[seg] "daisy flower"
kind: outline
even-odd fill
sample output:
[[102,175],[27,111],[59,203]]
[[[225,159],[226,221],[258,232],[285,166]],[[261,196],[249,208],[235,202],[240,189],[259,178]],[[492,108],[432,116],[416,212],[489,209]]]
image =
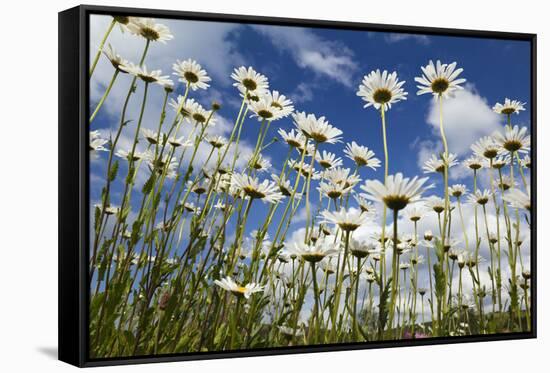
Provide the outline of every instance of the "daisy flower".
[[444,199],[437,196],[432,196],[428,198],[427,198],[425,202],[425,206],[430,209],[439,214],[443,212],[445,209],[446,204]]
[[350,192],[352,188],[350,187],[346,187],[342,184],[337,184],[330,182],[321,182],[319,185],[318,190],[321,194],[325,195],[331,199],[337,199]]
[[446,98],[453,94],[456,90],[464,88],[459,84],[466,82],[466,79],[456,79],[462,73],[463,69],[461,68],[456,69],[457,62],[449,64],[442,64],[438,59],[435,65],[431,59],[428,65],[421,67],[423,74],[421,77],[415,77],[415,81],[419,83],[417,95],[431,93],[435,96],[441,96]]
[[336,154],[323,150],[322,153],[318,153],[316,156],[316,159],[320,166],[325,169],[328,169],[340,166],[343,164],[342,160],[340,157],[336,157]]
[[[105,207],[104,215],[115,215],[119,213],[120,209],[120,207],[109,205]],[[103,206],[101,205],[103,204],[97,204],[93,206],[101,210]]]
[[499,103],[497,103],[493,106],[492,110],[496,113],[506,115],[517,114],[521,111],[525,110],[524,106],[526,103],[521,102],[517,100],[510,100],[509,98],[505,98],[505,100],[503,104]]
[[295,243],[293,247],[289,250],[299,256],[306,261],[312,263],[316,263],[321,261],[325,258],[339,254],[341,251],[341,247],[339,242],[334,243],[334,242],[327,240],[319,240],[313,245],[309,245],[301,242]]
[[292,187],[290,181],[286,179],[284,175],[281,177],[277,176],[279,175],[272,174],[271,176],[274,181],[279,187],[281,193],[285,196],[291,196],[293,188]]
[[90,131],[89,136],[89,150],[92,152],[103,151],[107,151],[109,150],[103,146],[109,142],[109,141],[100,137],[100,132],[96,130],[94,131]]
[[162,140],[163,139],[165,135],[162,133],[158,134],[158,133],[152,130],[145,128],[141,128],[141,132],[145,140],[149,143],[153,145],[157,144],[158,140]]
[[405,81],[398,81],[396,72],[389,73],[385,70],[381,73],[379,69],[371,72],[363,78],[362,82],[356,94],[363,99],[366,103],[364,107],[374,106],[377,110],[382,107],[386,110],[392,107],[391,105],[406,99],[407,94],[402,87]]
[[173,35],[170,32],[169,28],[163,24],[157,23],[151,18],[147,18],[131,17],[129,22],[126,26],[130,32],[136,35],[141,36],[150,41],[157,41],[162,43],[166,43],[166,41],[173,39]]
[[262,154],[258,154],[255,158],[255,160],[253,154],[251,159],[249,159],[249,163],[254,162],[251,166],[254,169],[260,172],[266,171],[271,168],[272,164],[271,163],[268,159],[263,158]]
[[289,115],[294,111],[294,107],[292,101],[285,96],[279,93],[279,92],[275,90],[273,91],[268,91],[263,97],[269,102],[271,106],[277,109],[279,118],[287,117]]
[[495,180],[494,183],[495,186],[503,191],[506,191],[516,186],[516,182],[508,175],[504,175],[499,179]]
[[177,60],[177,62],[173,64],[173,70],[175,71],[173,74],[179,77],[179,81],[184,83],[190,88],[194,91],[198,89],[206,89],[210,86],[207,83],[211,81],[211,78],[208,76],[206,71],[195,61],[191,59],[188,59],[183,61]]
[[190,147],[195,146],[193,142],[189,140],[185,140],[184,136],[177,138],[174,136],[170,137],[167,141],[172,147],[176,148],[179,147]]
[[368,218],[368,214],[359,210],[353,209],[347,210],[343,208],[338,211],[330,212],[332,211],[324,210],[321,214],[324,219],[323,222],[337,225],[344,231],[348,232],[353,231],[365,224]]
[[487,204],[492,194],[489,190],[485,189],[486,190],[478,190],[471,194],[470,194],[468,199],[470,203],[475,204],[483,205]]
[[504,130],[504,134],[499,132],[494,132],[493,136],[495,143],[507,151],[511,153],[517,152],[524,153],[528,152],[530,148],[531,140],[530,136],[527,132],[527,127],[522,127],[521,129],[516,125],[512,128],[508,128],[508,127]]
[[520,209],[524,209],[530,211],[531,211],[531,200],[529,190],[526,194],[519,189],[515,188],[510,190],[503,195],[503,200],[509,203],[512,207]]
[[418,222],[424,216],[425,212],[425,210],[421,208],[420,208],[413,205],[410,206],[404,210],[405,217],[411,221],[416,222]]
[[214,281],[215,284],[225,290],[230,292],[234,295],[240,297],[244,297],[248,300],[253,293],[263,292],[265,287],[259,285],[255,283],[250,283],[243,286],[238,285],[234,280],[229,277],[222,278],[224,279]]
[[424,173],[443,173],[445,170],[445,166],[446,164],[448,169],[458,164],[457,158],[456,154],[449,153],[448,157],[445,157],[445,154],[441,154],[439,157],[434,154],[432,154],[430,158],[425,162],[423,167]]
[[231,184],[236,188],[241,191],[247,196],[252,199],[260,199],[265,202],[272,203],[278,203],[283,197],[282,193],[279,191],[279,187],[273,182],[266,180],[260,183],[257,178],[254,178],[244,174],[232,174]]
[[[509,164],[509,163],[511,159],[509,155],[503,156],[501,155],[494,158],[493,157],[492,164],[492,168],[497,169],[501,169]],[[488,167],[491,165],[489,164],[486,166]]]
[[312,114],[307,114],[303,112],[297,112],[299,113],[292,114],[296,127],[307,137],[312,139],[318,143],[335,143],[340,141],[340,136],[343,132],[326,121],[324,116],[317,118]]
[[249,103],[249,108],[253,113],[250,117],[257,117],[259,122],[264,120],[269,121],[275,121],[282,118],[280,109],[272,105],[270,101],[267,97],[262,97],[257,101],[253,101]]
[[360,259],[365,258],[374,250],[376,250],[377,247],[375,243],[368,243],[364,241],[360,241],[353,239],[351,239],[349,243],[349,248],[350,254]]
[[467,189],[465,185],[463,184],[455,184],[448,188],[449,192],[449,194],[456,198],[459,198],[467,193]]
[[126,72],[122,67],[123,67],[129,64],[129,62],[121,57],[109,43],[103,50],[103,53],[107,58],[115,69],[123,73],[127,73]]
[[366,192],[365,197],[370,200],[384,203],[389,208],[395,211],[401,210],[411,203],[419,201],[423,192],[432,186],[423,186],[429,178],[419,178],[415,176],[414,178],[404,178],[400,172],[395,175],[389,175],[385,186],[380,180],[368,180],[360,188]]
[[498,154],[500,150],[500,146],[496,143],[493,137],[486,136],[481,138],[475,143],[471,145],[471,149],[476,156],[483,158],[491,159],[495,158]]
[[205,141],[211,145],[213,147],[218,149],[221,148],[226,145],[227,141],[223,136],[206,136]]
[[231,74],[231,78],[236,81],[233,85],[243,94],[247,93],[251,93],[259,96],[263,96],[266,92],[269,86],[268,80],[265,76],[257,72],[251,67],[246,68],[242,66],[238,68],[235,68],[233,73]]
[[294,148],[298,148],[302,147],[305,143],[305,136],[300,132],[293,129],[292,129],[288,132],[282,129],[279,129],[278,132],[282,139],[290,146]]
[[162,86],[169,84],[173,84],[171,80],[165,75],[161,75],[163,71],[159,70],[154,70],[148,71],[146,65],[140,66],[130,63],[128,65],[120,66],[121,69],[139,78],[143,81],[147,83],[156,83]]
[[360,195],[355,195],[354,198],[359,206],[359,207],[363,212],[367,212],[373,215],[375,215],[376,211],[373,203],[367,200],[367,199]]
[[375,153],[367,148],[368,147],[358,145],[354,140],[351,144],[349,142],[346,146],[344,152],[348,158],[352,160],[356,163],[358,167],[366,166],[371,168],[374,170],[379,167],[381,163],[379,159],[374,157]]
[[463,161],[464,168],[465,167],[475,171],[480,169],[483,167],[484,163],[484,159],[478,156],[472,156],[467,159]]
[[146,151],[144,152],[134,151],[133,155],[131,155],[131,152],[121,149],[120,149],[116,151],[115,155],[123,159],[128,160],[137,161],[142,159],[146,159],[146,160],[151,158],[151,154]]
[[359,175],[355,174],[350,174],[351,170],[348,168],[336,167],[324,171],[323,177],[335,184],[339,184],[347,187],[354,186],[361,181]]

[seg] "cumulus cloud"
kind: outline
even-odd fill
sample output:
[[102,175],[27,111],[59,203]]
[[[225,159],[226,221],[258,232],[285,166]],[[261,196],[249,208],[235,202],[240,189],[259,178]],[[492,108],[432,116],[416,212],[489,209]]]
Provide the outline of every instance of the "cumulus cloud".
[[352,87],[353,75],[359,68],[354,60],[354,53],[347,47],[341,43],[325,39],[317,35],[312,31],[303,28],[289,27],[280,27],[276,28],[265,26],[254,26],[255,30],[268,37],[275,47],[291,55],[298,66],[304,69],[309,69],[320,76],[329,78],[348,87]]
[[[470,145],[482,136],[489,135],[500,128],[499,115],[493,112],[486,99],[477,93],[472,85],[468,85],[465,89],[456,93],[455,97],[448,99],[443,102],[443,114],[444,126],[450,152],[460,155],[464,155],[470,152]],[[427,117],[427,121],[432,127],[434,134],[439,135],[439,106],[437,100],[432,100]]]

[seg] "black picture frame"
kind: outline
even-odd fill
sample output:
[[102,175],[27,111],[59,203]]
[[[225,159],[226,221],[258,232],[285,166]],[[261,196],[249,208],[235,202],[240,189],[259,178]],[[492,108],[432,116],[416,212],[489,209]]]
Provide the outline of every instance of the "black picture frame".
[[[59,237],[58,258],[59,268],[58,279],[59,303],[58,324],[59,360],[81,367],[88,367],[114,365],[272,355],[427,345],[537,338],[537,272],[536,267],[537,185],[537,76],[537,34],[390,25],[334,21],[204,13],[164,10],[82,5],[59,12],[59,68],[58,72],[59,90]],[[531,299],[532,323],[530,332],[451,337],[426,338],[426,339],[302,346],[279,348],[180,354],[155,356],[141,356],[125,358],[90,359],[88,355],[88,304],[89,297],[87,264],[89,236],[88,227],[89,213],[88,196],[89,192],[88,177],[88,132],[87,128],[88,106],[89,14],[144,16],[159,18],[225,22],[249,22],[258,24],[373,31],[388,31],[398,33],[420,33],[425,34],[529,41],[531,48],[531,95],[532,163],[531,192],[532,204],[531,219],[532,223],[531,240],[532,295]]]

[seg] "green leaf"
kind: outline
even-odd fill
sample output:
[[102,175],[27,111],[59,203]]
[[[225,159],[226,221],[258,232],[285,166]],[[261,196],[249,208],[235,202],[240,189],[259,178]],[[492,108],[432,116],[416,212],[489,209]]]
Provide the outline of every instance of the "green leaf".
[[119,167],[119,163],[118,160],[115,160],[109,171],[109,173],[108,177],[110,182],[114,181],[116,178],[118,171]]

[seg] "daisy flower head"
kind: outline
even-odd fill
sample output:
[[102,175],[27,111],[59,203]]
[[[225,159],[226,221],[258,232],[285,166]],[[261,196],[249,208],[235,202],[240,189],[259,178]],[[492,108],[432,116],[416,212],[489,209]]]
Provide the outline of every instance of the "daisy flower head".
[[191,147],[195,144],[190,140],[185,140],[184,136],[179,137],[173,136],[169,138],[168,137],[167,142],[168,144],[175,148],[180,147]]
[[415,81],[419,83],[417,95],[432,93],[434,96],[447,98],[454,94],[455,91],[463,88],[460,84],[467,82],[464,78],[456,79],[463,72],[462,68],[456,68],[457,63],[455,62],[448,64],[442,64],[440,60],[437,60],[435,65],[431,59],[427,65],[421,67],[423,73],[421,77],[415,77]]
[[516,188],[511,189],[503,195],[503,200],[507,202],[511,206],[514,208],[523,209],[528,210],[526,211],[531,211],[531,201],[530,192],[525,193],[520,190]]
[[422,208],[417,207],[417,206],[412,205],[407,207],[404,211],[405,215],[406,218],[413,222],[418,222],[425,214],[425,210]]
[[208,76],[206,71],[195,61],[191,59],[188,59],[183,61],[177,60],[173,65],[174,75],[179,77],[179,81],[184,83],[190,88],[194,91],[198,89],[206,89],[210,86],[207,83],[211,81],[211,78]]
[[442,173],[445,171],[445,167],[450,168],[458,164],[457,158],[456,154],[449,153],[447,158],[443,152],[439,157],[434,154],[432,154],[430,158],[425,162],[423,167],[424,173]]
[[449,188],[449,194],[456,198],[459,198],[467,193],[467,187],[463,184],[455,184],[450,187]]
[[323,150],[322,153],[317,153],[316,158],[316,159],[320,166],[324,169],[328,169],[336,167],[341,166],[343,163],[341,158],[336,156],[336,154]]
[[381,72],[377,69],[376,71],[372,71],[367,75],[363,79],[356,94],[363,99],[366,103],[364,106],[365,108],[371,106],[378,110],[382,107],[386,110],[390,109],[391,105],[406,99],[407,94],[402,87],[405,81],[399,81],[397,78],[397,73],[395,72],[390,73],[385,70]]
[[372,214],[374,217],[376,214],[376,210],[373,203],[369,201],[361,195],[355,195],[354,198],[359,206],[360,210],[364,212]]
[[522,127],[521,129],[516,125],[511,128],[506,128],[503,133],[497,131],[493,134],[493,138],[496,144],[500,146],[503,149],[511,153],[517,152],[524,153],[528,152],[530,148],[531,143],[531,139],[529,134],[527,134],[527,127]]
[[249,160],[249,162],[250,166],[257,171],[260,172],[268,171],[271,167],[272,165],[270,161],[262,156],[262,154],[258,154],[255,158],[253,154]]
[[352,189],[352,187],[347,187],[342,184],[338,184],[330,182],[320,182],[318,189],[321,194],[326,196],[331,199],[337,199],[349,193]]
[[275,121],[282,118],[281,114],[282,112],[280,109],[272,105],[268,97],[265,96],[256,101],[252,101],[248,104],[249,108],[253,113],[250,117],[257,117],[258,121]]
[[309,245],[301,242],[295,243],[293,247],[288,250],[299,256],[304,260],[311,263],[316,263],[322,261],[324,258],[333,256],[339,254],[341,251],[341,246],[339,242],[334,243],[333,241],[329,240],[319,239],[313,245]]
[[120,56],[112,46],[113,45],[109,44],[103,49],[103,53],[107,58],[115,69],[123,73],[127,73],[126,72],[122,67],[128,65],[129,62]]
[[350,168],[336,167],[324,171],[323,175],[326,180],[330,181],[335,184],[339,184],[347,187],[354,186],[361,181],[360,176],[354,173],[352,174]]
[[128,63],[128,65],[121,65],[120,68],[125,71],[139,78],[146,83],[156,83],[162,86],[169,84],[173,84],[167,75],[162,75],[162,70],[151,70],[149,71],[145,65],[141,66],[136,65],[132,63]]
[[214,281],[215,284],[225,290],[230,292],[234,295],[238,297],[244,297],[248,300],[252,294],[262,292],[264,291],[264,286],[261,286],[255,283],[250,283],[243,286],[238,285],[234,280],[229,277],[222,278],[224,279]]
[[356,209],[345,209],[343,208],[338,211],[332,212],[328,210],[324,210],[320,215],[324,218],[323,222],[326,223],[338,225],[342,230],[347,232],[354,231],[358,228],[366,223],[369,217],[370,216],[366,213]]
[[232,177],[231,184],[237,189],[242,191],[244,195],[252,199],[260,199],[265,202],[273,204],[279,202],[283,197],[282,193],[279,191],[279,187],[275,183],[268,180],[267,179],[260,183],[257,178],[251,177],[245,174],[234,174]]
[[279,177],[278,175],[272,174],[271,176],[273,180],[279,187],[280,191],[283,195],[288,197],[292,195],[293,188],[289,180],[287,180],[285,176]]
[[474,155],[463,161],[463,166],[472,170],[476,171],[480,169],[484,166],[484,159],[476,155]]
[[[502,156],[504,155],[500,155],[492,159],[492,168],[497,169],[501,169],[508,165],[510,162],[511,158],[508,153],[508,155]],[[488,165],[487,163],[487,167],[491,166],[490,162]]]
[[499,103],[497,103],[493,106],[492,110],[496,113],[506,115],[517,114],[521,111],[525,111],[524,105],[527,103],[524,103],[518,100],[510,100],[509,98],[505,98],[505,100],[503,104]]
[[470,194],[468,199],[470,203],[474,204],[485,205],[488,203],[490,198],[491,198],[492,194],[489,190],[485,189],[486,190],[478,190],[471,194]]
[[413,179],[406,178],[400,173],[397,174],[388,176],[386,185],[378,180],[368,180],[360,188],[366,192],[365,197],[370,200],[384,203],[389,208],[395,211],[401,210],[409,204],[414,203],[420,200],[423,192],[432,185],[424,186],[428,178],[419,178],[415,176]]
[[481,158],[493,159],[499,154],[501,147],[495,142],[494,137],[486,136],[479,139],[478,141],[471,145],[471,149],[475,155]]
[[425,202],[425,206],[429,209],[432,210],[438,214],[442,213],[445,209],[446,204],[444,199],[440,197],[436,196],[432,196],[428,198],[427,198]]
[[273,91],[269,91],[263,96],[270,104],[273,107],[277,110],[279,118],[287,117],[289,115],[294,111],[294,107],[292,101],[284,95],[279,93],[279,92],[275,90]]
[[324,116],[318,118],[313,114],[307,114],[304,112],[298,112],[293,114],[292,114],[296,127],[307,137],[312,139],[318,143],[330,143],[332,144],[340,141],[340,136],[343,132],[329,123]]
[[223,136],[221,136],[209,135],[208,137],[207,135],[205,139],[207,143],[208,143],[213,147],[217,149],[219,149],[226,145],[227,141]]
[[288,132],[287,132],[282,128],[278,130],[278,132],[281,137],[290,147],[297,148],[303,147],[305,143],[305,136],[300,132],[293,129],[292,129]]
[[348,158],[352,160],[356,163],[359,168],[364,166],[369,167],[374,170],[379,167],[381,163],[379,159],[375,157],[375,153],[371,150],[364,146],[360,146],[354,141],[351,143],[347,143],[344,152]]
[[165,134],[156,132],[152,130],[145,128],[141,128],[141,132],[145,140],[150,144],[154,145],[161,141],[164,138]]
[[375,251],[377,247],[376,244],[363,241],[355,240],[356,239],[351,239],[349,243],[349,248],[351,255],[355,256],[357,258],[361,258],[359,259],[366,258],[374,249]]
[[94,131],[90,131],[89,136],[89,148],[90,152],[104,151],[108,151],[108,149],[104,147],[109,141],[100,137],[100,132],[96,130]]
[[167,43],[165,42],[174,38],[170,31],[168,27],[160,23],[156,23],[154,19],[150,18],[131,17],[129,22],[126,26],[130,32],[136,35],[141,36],[149,41],[157,41],[163,43]]
[[232,74],[231,73],[231,78],[236,81],[233,85],[243,94],[253,94],[259,96],[263,96],[266,92],[269,87],[269,85],[267,77],[257,72],[251,67],[246,68],[242,66],[238,68],[235,68]]
[[495,180],[494,181],[494,186],[498,188],[503,191],[506,191],[516,186],[516,182],[508,175],[503,175],[502,177]]

